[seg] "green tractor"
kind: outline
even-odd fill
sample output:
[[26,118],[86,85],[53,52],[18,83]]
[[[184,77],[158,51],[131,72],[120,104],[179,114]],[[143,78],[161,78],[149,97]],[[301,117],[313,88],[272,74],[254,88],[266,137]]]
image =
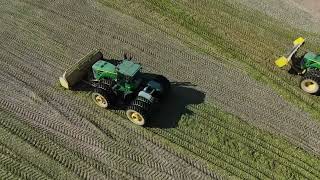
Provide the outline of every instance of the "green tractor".
[[287,56],[288,57],[283,56],[276,60],[275,63],[278,67],[283,67],[287,65],[291,62],[291,70],[292,70],[303,77],[302,78],[300,82],[300,85],[301,89],[308,93],[313,94],[319,94],[320,90],[320,54],[316,54],[312,52],[309,52],[304,55],[300,57],[297,57],[296,54],[299,48],[304,44],[305,40],[304,38],[300,37],[293,42],[294,46],[290,52]]
[[72,89],[81,82],[89,86],[92,91],[92,99],[98,106],[103,108],[118,107],[120,106],[125,107],[127,118],[134,123],[141,126],[145,124],[150,117],[152,108],[170,91],[170,82],[164,76],[145,73],[141,72],[141,65],[132,61],[131,58],[127,58],[125,54],[124,60],[112,60],[104,59],[100,50],[94,50],[84,57],[74,65],[64,72],[63,76],[59,78],[61,86],[67,89]]

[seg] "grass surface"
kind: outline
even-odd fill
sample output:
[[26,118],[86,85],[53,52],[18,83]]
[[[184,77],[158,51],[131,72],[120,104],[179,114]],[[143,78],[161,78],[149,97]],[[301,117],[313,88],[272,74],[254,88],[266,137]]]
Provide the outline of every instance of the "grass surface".
[[[221,0],[213,1],[150,1],[99,1],[103,4],[92,1],[16,1],[4,2],[0,14],[1,33],[0,56],[0,83],[0,178],[5,179],[208,179],[230,178],[249,179],[320,179],[319,158],[315,153],[319,152],[319,129],[317,120],[308,118],[302,110],[312,113],[314,117],[320,117],[316,110],[318,98],[306,95],[296,86],[297,78],[275,68],[272,62],[291,42],[298,35],[309,37],[318,35],[296,30],[257,11]],[[143,63],[145,70],[164,74],[174,81],[173,89],[165,105],[153,117],[153,126],[145,128],[134,126],[124,116],[123,111],[108,111],[96,107],[89,97],[90,93],[65,91],[57,85],[57,78],[65,68],[91,49],[98,47],[103,48],[108,57],[115,57],[124,52],[132,52],[138,61]],[[315,44],[312,40],[305,48],[315,49]],[[282,96],[300,108],[293,107],[284,101]],[[270,89],[262,85],[264,83],[276,90],[279,96]],[[279,130],[276,135],[271,133],[270,129]],[[250,76],[261,82],[256,83]]]
[[[206,1],[193,1],[189,2],[164,0],[158,1],[146,1],[131,1],[128,3],[125,1],[102,1],[103,3],[120,10],[125,13],[140,19],[145,22],[161,29],[190,45],[193,48],[199,51],[204,52],[236,66],[234,67],[244,69],[249,75],[262,82],[267,84],[288,100],[304,110],[311,113],[316,119],[320,119],[320,113],[317,111],[319,98],[306,94],[299,89],[298,82],[299,77],[294,77],[285,72],[275,69],[274,60],[280,56],[286,53],[286,48],[290,48],[293,40],[297,37],[302,36],[308,39],[315,39],[320,37],[319,34],[302,31],[264,15],[256,10],[248,9],[238,4],[233,4],[220,0],[212,2]],[[315,41],[308,41],[306,46],[302,51],[310,50],[316,52],[318,46]],[[141,11],[135,11],[137,7]]]
[[247,124],[230,114],[225,113],[210,104],[201,105],[190,107],[196,115],[191,115],[183,116],[178,128],[165,130],[152,130],[157,134],[164,137],[174,143],[205,159],[211,167],[222,173],[231,176],[235,176],[244,179],[316,179],[320,176],[318,167],[313,165],[319,163],[319,159],[314,156],[306,154],[306,152],[275,136],[257,129]]

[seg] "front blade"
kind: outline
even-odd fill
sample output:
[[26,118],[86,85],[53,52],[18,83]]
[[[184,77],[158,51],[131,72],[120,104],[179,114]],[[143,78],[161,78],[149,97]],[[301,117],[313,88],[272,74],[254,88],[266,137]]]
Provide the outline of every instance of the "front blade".
[[81,59],[76,63],[67,69],[61,77],[59,77],[60,85],[67,89],[71,88],[73,86],[83,79],[86,74],[90,71],[93,64],[99,60],[103,58],[103,57],[102,53],[98,50],[94,50],[88,54]]
[[289,63],[291,59],[298,50],[303,44],[305,41],[305,39],[301,37],[298,38],[293,42],[294,46],[290,51],[288,55],[286,57],[284,56],[281,57],[275,61],[275,63],[279,68],[280,66],[280,68],[285,66]]
[[289,60],[285,57],[283,56],[281,57],[275,61],[275,64],[279,67],[281,68],[282,67],[286,66],[289,62]]
[[293,42],[294,46],[301,45],[305,42],[305,39],[301,37],[298,38]]

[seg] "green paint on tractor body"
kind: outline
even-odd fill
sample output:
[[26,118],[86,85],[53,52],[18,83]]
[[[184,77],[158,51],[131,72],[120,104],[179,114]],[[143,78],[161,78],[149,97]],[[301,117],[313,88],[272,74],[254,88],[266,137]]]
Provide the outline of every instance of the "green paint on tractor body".
[[113,79],[113,80],[117,78],[116,66],[108,62],[101,60],[97,61],[92,67],[92,68],[94,76],[95,79],[100,80],[105,78],[109,78]]
[[320,55],[314,54],[316,53],[308,52],[303,58],[303,60],[301,62],[301,69],[316,69],[320,70]]
[[108,79],[112,79],[112,80],[117,82],[117,85],[114,87],[116,91],[120,91],[125,93],[129,93],[135,91],[139,86],[141,81],[137,78],[136,77],[140,74],[141,66],[141,65],[128,60],[124,60],[119,64],[116,66],[113,64],[109,62],[102,60],[100,60],[93,64],[92,69],[94,77],[97,80]]
[[117,66],[118,70],[119,73],[126,76],[133,77],[140,71],[141,67],[141,65],[139,64],[137,64],[131,61],[125,60],[123,60],[122,63]]

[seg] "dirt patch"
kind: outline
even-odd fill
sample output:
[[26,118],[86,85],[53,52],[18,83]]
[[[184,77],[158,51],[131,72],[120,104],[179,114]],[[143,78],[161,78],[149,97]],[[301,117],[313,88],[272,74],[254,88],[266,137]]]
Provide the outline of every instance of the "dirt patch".
[[320,19],[320,1],[318,0],[293,0],[297,3],[306,11],[311,13],[309,14],[314,16],[315,16],[315,17]]
[[271,0],[267,1],[255,0],[241,0],[237,1],[233,0],[228,0],[229,2],[234,3],[240,3],[251,8],[255,9],[283,22],[291,25],[294,27],[309,31],[315,32],[319,32],[320,17],[319,14],[320,1],[314,0]]

